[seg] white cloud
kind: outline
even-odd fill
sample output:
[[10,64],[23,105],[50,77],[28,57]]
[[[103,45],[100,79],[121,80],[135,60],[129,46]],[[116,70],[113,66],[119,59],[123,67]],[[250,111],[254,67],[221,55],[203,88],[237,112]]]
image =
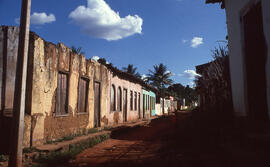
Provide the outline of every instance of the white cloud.
[[182,42],[184,44],[188,42],[188,40],[183,39]]
[[[30,17],[30,23],[33,24],[39,25],[49,23],[56,21],[56,18],[55,18],[54,14],[49,14],[48,16],[45,12],[39,13],[34,12]],[[16,18],[15,21],[16,24],[20,24],[20,18]]]
[[189,85],[189,87],[194,88],[196,85],[194,81],[189,82],[187,85]]
[[193,80],[197,77],[201,76],[198,74],[193,70],[186,70],[181,74],[179,74],[179,76],[184,77],[188,79]]
[[94,59],[93,60],[97,61],[101,58],[100,57],[96,56],[94,56],[90,59]]
[[168,70],[168,71],[165,72],[165,74],[170,73],[172,77],[173,76],[176,74],[172,72]]
[[69,17],[76,23],[81,27],[82,32],[90,36],[108,40],[109,41],[113,40],[117,40],[136,34],[142,34],[142,29],[143,19],[136,15],[133,16],[129,15],[122,18],[120,17],[119,13],[112,10],[110,6],[103,0],[88,0],[88,4],[87,7],[83,6],[78,6],[75,10],[70,13]]
[[191,41],[191,47],[193,48],[197,48],[198,46],[203,44],[203,38],[201,37],[194,37]]
[[144,73],[141,77],[142,80],[146,79],[147,77],[146,73],[145,75]]

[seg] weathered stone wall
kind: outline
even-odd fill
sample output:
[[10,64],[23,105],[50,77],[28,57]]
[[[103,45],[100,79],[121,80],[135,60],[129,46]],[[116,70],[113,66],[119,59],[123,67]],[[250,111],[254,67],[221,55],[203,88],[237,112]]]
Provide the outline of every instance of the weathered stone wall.
[[108,92],[109,78],[109,72],[107,68],[99,63],[98,63],[93,60],[91,60],[90,68],[90,72],[92,72],[90,84],[90,95],[89,99],[90,107],[91,114],[89,118],[90,119],[90,123],[88,126],[88,128],[90,128],[94,127],[94,83],[96,82],[100,83],[100,118],[101,126],[105,126],[108,125],[108,117],[106,116],[107,110],[108,112],[109,97],[107,93]]
[[[127,121],[134,121],[139,119],[139,108],[138,106],[136,111],[135,109],[134,98],[134,92],[137,92],[137,107],[139,103],[138,100],[138,94],[139,92],[141,97],[140,102],[141,106],[140,107],[140,112],[142,116],[142,88],[140,84],[137,84],[124,79],[119,78],[118,76],[115,76],[111,73],[113,72],[109,72],[110,79],[109,80],[109,88],[107,94],[109,98],[108,100],[108,104],[107,117],[109,121],[110,126],[111,125],[119,123],[123,123],[123,116],[124,118],[123,111],[123,99],[124,93],[123,95],[124,89],[127,89]],[[111,86],[114,85],[115,87],[116,99],[116,111],[111,111],[110,102],[111,101],[110,97],[111,91]],[[122,96],[122,111],[119,111],[117,107],[118,101],[117,95],[119,86],[121,88]],[[133,110],[130,110],[130,91],[133,91]]]
[[[85,56],[76,54],[63,44],[56,45],[44,40],[31,31],[29,39],[28,67],[26,95],[26,107],[24,140],[23,142],[25,147],[32,145],[38,145],[43,143],[47,140],[51,140],[82,131],[86,129],[93,128],[94,124],[93,120],[94,116],[94,82],[99,82],[101,85],[101,126],[108,124],[108,120],[106,120],[107,104],[108,98],[107,94],[108,76],[108,71],[106,67],[94,61],[85,59]],[[2,137],[1,141],[6,144],[10,137],[11,124],[15,82],[15,78],[17,54],[19,29],[18,27],[10,27],[0,26],[0,98],[0,131],[5,133],[6,138]],[[55,114],[56,94],[58,75],[59,71],[67,73],[68,77],[68,114],[61,116]],[[82,77],[89,79],[87,107],[86,105],[86,113],[81,113],[77,112],[79,78]],[[4,110],[7,114],[3,116]]]
[[[89,66],[90,62],[82,55],[75,54],[67,47],[63,44],[54,45],[54,44],[47,42],[36,35],[33,47],[29,49],[33,50],[33,69],[32,92],[32,100],[31,107],[32,123],[31,130],[32,144],[37,145],[42,143],[47,140],[51,140],[82,131],[84,129],[91,127],[90,122],[90,113],[89,109],[91,104],[90,100],[87,107],[88,111],[85,113],[78,113],[77,109],[78,95],[78,85],[80,77],[90,78]],[[55,111],[57,82],[59,71],[67,73],[68,77],[68,90],[67,94],[68,98],[68,114],[64,115],[56,115]],[[88,90],[91,90],[91,84],[89,84]]]

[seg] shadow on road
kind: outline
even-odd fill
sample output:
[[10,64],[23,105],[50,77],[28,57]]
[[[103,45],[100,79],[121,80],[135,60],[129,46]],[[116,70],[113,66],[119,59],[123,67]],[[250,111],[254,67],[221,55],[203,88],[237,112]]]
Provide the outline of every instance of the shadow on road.
[[194,113],[179,113],[174,116],[162,117],[154,120],[149,124],[145,126],[126,127],[115,129],[112,133],[112,139],[100,144],[96,147],[87,150],[78,156],[71,166],[91,166],[114,167],[148,167],[152,166],[159,167],[231,167],[252,167],[256,166],[265,167],[270,165],[268,158],[269,154],[269,142],[261,143],[255,140],[243,142],[242,138],[235,138],[232,134],[233,129],[225,130],[219,127],[220,123],[215,118],[215,116],[210,116],[206,114]]

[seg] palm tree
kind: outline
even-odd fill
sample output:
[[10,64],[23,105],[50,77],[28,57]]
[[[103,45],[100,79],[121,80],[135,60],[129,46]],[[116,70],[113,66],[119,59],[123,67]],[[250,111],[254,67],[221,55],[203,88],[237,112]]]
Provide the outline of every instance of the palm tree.
[[84,54],[84,52],[82,52],[82,48],[80,47],[76,48],[75,46],[71,46],[71,50],[74,54],[75,53],[79,55]]
[[[170,78],[172,74],[172,73],[168,71],[166,66],[163,64],[161,63],[157,65],[152,66],[154,67],[154,71],[150,70],[147,78],[149,83],[158,89],[160,93],[160,95],[163,99],[165,96],[166,86],[169,85],[170,85],[174,82]],[[162,111],[164,115],[164,99],[163,101],[162,107],[163,111]]]
[[131,74],[139,78],[141,78],[141,76],[137,71],[136,73],[137,67],[134,67],[133,64],[128,64],[128,67],[124,67],[122,68],[124,72]]
[[174,82],[170,78],[172,75],[172,73],[168,71],[166,66],[163,64],[161,63],[157,65],[152,66],[154,67],[154,71],[150,70],[147,78],[150,84],[157,88],[159,91],[163,91],[166,87],[167,86],[172,84]]

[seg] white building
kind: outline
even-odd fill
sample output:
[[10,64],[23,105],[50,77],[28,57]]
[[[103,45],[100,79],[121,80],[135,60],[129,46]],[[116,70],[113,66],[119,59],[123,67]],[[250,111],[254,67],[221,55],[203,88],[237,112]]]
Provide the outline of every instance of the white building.
[[222,3],[221,7],[225,8],[227,20],[229,53],[232,89],[234,108],[236,115],[241,116],[248,116],[257,120],[269,118],[270,104],[270,50],[269,52],[270,44],[270,0],[206,0],[206,3]]

